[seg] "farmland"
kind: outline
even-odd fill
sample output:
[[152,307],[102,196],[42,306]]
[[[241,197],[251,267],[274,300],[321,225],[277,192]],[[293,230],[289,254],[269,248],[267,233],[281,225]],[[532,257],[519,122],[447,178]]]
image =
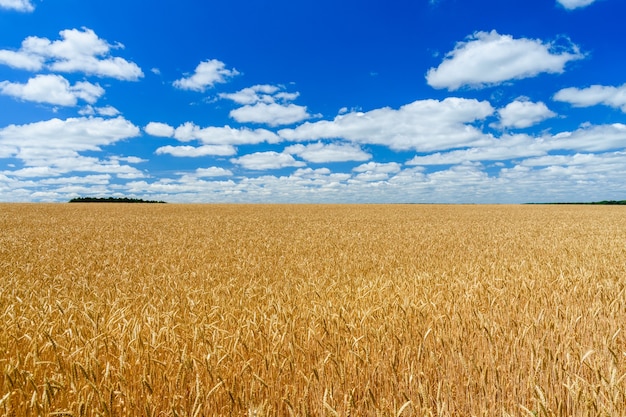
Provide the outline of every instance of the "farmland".
[[157,416],[569,416],[626,415],[626,213],[620,206],[285,205],[159,205],[89,204],[2,204],[0,212],[0,416],[111,416],[134,415]]

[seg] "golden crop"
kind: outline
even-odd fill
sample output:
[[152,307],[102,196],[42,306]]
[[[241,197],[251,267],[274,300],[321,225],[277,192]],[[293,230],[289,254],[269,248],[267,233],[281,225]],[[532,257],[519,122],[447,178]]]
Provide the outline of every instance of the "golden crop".
[[625,416],[626,408],[626,208],[602,206],[240,205],[4,204],[0,206],[0,415],[12,416],[498,416]]

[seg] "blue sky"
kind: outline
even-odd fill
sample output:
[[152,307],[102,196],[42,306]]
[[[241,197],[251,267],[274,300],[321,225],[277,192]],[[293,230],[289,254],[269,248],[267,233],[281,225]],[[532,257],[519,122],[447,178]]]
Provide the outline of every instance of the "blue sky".
[[626,199],[626,56],[624,52],[626,3],[620,0],[316,0],[233,0],[226,2],[180,0],[173,2],[54,0],[0,0],[0,201],[62,201],[81,196],[124,196],[173,202],[434,203],[510,203]]

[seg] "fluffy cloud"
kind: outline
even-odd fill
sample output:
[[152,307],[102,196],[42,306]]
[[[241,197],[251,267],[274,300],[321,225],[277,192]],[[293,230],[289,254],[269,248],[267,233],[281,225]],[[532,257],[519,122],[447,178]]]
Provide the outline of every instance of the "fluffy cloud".
[[121,112],[112,106],[96,107],[88,105],[79,110],[79,114],[86,116],[92,116],[97,114],[103,116],[113,117],[119,115]]
[[427,73],[426,77],[428,84],[435,88],[446,88],[450,90],[456,90],[464,86],[481,87],[497,84],[509,80],[526,78],[535,76],[541,73],[562,73],[566,64],[571,61],[580,59],[584,57],[577,46],[572,44],[567,46],[567,50],[554,44],[526,38],[516,39],[509,35],[500,35],[495,30],[490,32],[476,32],[465,41],[457,43],[453,51],[449,52],[442,63],[436,68],[431,68]]
[[230,116],[237,121],[241,123],[255,123],[266,124],[270,126],[275,126],[293,124],[310,118],[311,116],[307,111],[306,107],[293,104],[261,103],[257,103],[252,105],[246,105],[240,108],[231,111]]
[[30,12],[34,11],[34,7],[30,0],[0,0],[0,8],[1,8],[23,12]]
[[37,71],[43,68],[45,61],[45,57],[23,50],[23,47],[21,51],[0,50],[0,64],[6,65],[14,68],[32,71]]
[[154,152],[158,155],[167,154],[178,157],[199,157],[212,155],[217,156],[230,156],[236,154],[236,149],[230,145],[203,145],[198,147],[190,146],[171,146],[166,146],[160,147]]
[[237,145],[256,144],[265,142],[270,143],[276,143],[281,141],[281,138],[274,133],[266,129],[232,128],[228,126],[220,127],[212,127],[202,128],[188,121],[175,129],[173,137],[179,141],[186,142],[194,140],[198,140],[205,144],[218,144]]
[[4,171],[5,174],[15,177],[24,178],[50,177],[59,176],[72,172],[91,172],[111,174],[115,174],[118,178],[129,179],[141,178],[145,176],[142,172],[132,166],[121,164],[119,160],[115,159],[102,160],[94,157],[87,157],[78,155],[63,157],[57,157],[48,160],[46,164],[35,165],[12,171]]
[[230,78],[239,74],[239,72],[235,69],[227,69],[225,63],[215,59],[204,61],[197,66],[194,73],[188,77],[184,77],[178,80],[174,81],[173,85],[179,89],[196,91],[201,92],[205,91],[207,88],[212,87],[217,83],[225,83],[229,77]]
[[450,97],[442,101],[434,100],[420,100],[403,106],[399,109],[383,108],[365,112],[353,112],[337,116],[331,121],[307,122],[293,129],[281,129],[278,134],[287,140],[298,141],[340,138],[357,143],[383,145],[395,150],[406,150],[429,151],[476,145],[489,142],[489,137],[471,124],[478,120],[482,120],[494,112],[492,106],[486,101]]
[[537,138],[527,135],[505,135],[499,139],[493,138],[488,142],[480,146],[446,152],[439,152],[421,156],[417,156],[407,162],[407,165],[450,165],[474,162],[491,161],[522,160],[526,158],[543,157],[550,153],[599,152],[626,148],[626,125],[618,123],[606,125],[593,125],[583,126],[573,132],[562,132],[555,135],[545,135]]
[[534,125],[542,121],[556,116],[556,113],[552,112],[543,102],[531,102],[524,99],[519,99],[512,102],[502,109],[498,110],[498,114],[500,118],[500,126],[507,128],[509,127],[516,128],[526,128]]
[[257,85],[246,88],[234,93],[223,93],[219,94],[219,98],[231,100],[238,104],[245,105],[255,104],[259,102],[270,103],[276,102],[274,95],[276,93],[282,88],[278,86],[268,85]]
[[297,123],[312,117],[307,111],[307,107],[293,104],[288,102],[295,100],[299,96],[298,92],[293,93],[282,91],[283,86],[263,85],[254,85],[256,86],[246,88],[234,93],[223,93],[219,95],[220,98],[231,100],[244,106],[230,111],[230,117],[241,123],[258,123],[273,126],[285,125]]
[[353,169],[354,172],[365,173],[365,172],[382,173],[390,174],[391,173],[396,173],[401,171],[401,164],[395,162],[385,163],[370,162],[358,166]]
[[554,100],[569,103],[577,107],[587,107],[601,104],[620,109],[626,113],[626,84],[619,87],[597,85],[593,85],[587,88],[580,89],[576,88],[566,88],[559,91],[554,95]]
[[305,163],[295,160],[290,154],[284,153],[279,153],[272,151],[267,152],[259,152],[242,156],[238,158],[231,159],[231,162],[250,170],[263,170],[278,169],[286,167],[298,167],[305,166]]
[[209,167],[207,168],[198,168],[193,175],[199,178],[214,177],[232,176],[234,174],[230,170],[219,167]]
[[613,149],[621,149],[626,148],[626,125],[618,123],[603,125],[586,125],[572,132],[563,132],[550,137],[546,138],[546,147],[550,150],[560,150],[577,151],[596,152],[605,151]]
[[145,126],[144,131],[148,134],[152,136],[159,137],[174,137],[175,129],[171,126],[167,124],[159,122],[151,122]]
[[93,84],[88,82],[78,82],[72,86],[64,77],[57,75],[39,75],[28,80],[27,84],[15,83],[11,83],[7,81],[0,82],[0,93],[24,100],[42,103],[65,106],[76,106],[78,99],[81,99],[91,104],[95,103],[104,93],[104,89],[97,84]]
[[391,174],[395,174],[401,171],[401,165],[395,162],[389,163],[383,163],[369,162],[369,163],[358,166],[353,169],[353,171],[359,173],[354,177],[354,181],[369,182],[387,181],[389,179]]
[[363,161],[371,159],[372,155],[362,150],[359,146],[351,144],[326,144],[320,142],[307,145],[298,144],[287,147],[284,152],[290,154],[294,154],[309,162],[319,163],[350,161]]
[[137,65],[122,58],[109,56],[111,49],[119,49],[124,47],[120,44],[111,45],[97,36],[92,29],[83,28],[82,30],[70,29],[59,32],[61,40],[51,41],[47,38],[29,37],[24,40],[19,51],[0,50],[0,63],[16,68],[35,71],[45,68],[59,72],[79,72],[100,77],[109,77],[124,80],[136,80],[143,77],[143,73]]
[[0,144],[14,146],[22,149],[28,147],[39,149],[53,149],[79,151],[95,151],[100,150],[100,146],[111,144],[124,139],[135,137],[139,135],[139,129],[121,116],[113,119],[91,118],[71,118],[64,120],[54,119],[22,125],[10,125],[0,130]]
[[113,119],[91,118],[72,118],[64,120],[55,119],[23,125],[10,125],[0,130],[0,157],[13,157],[21,160],[26,168],[11,171],[11,175],[26,177],[31,176],[52,176],[74,171],[113,173],[126,178],[134,178],[144,176],[136,168],[120,164],[121,159],[115,158],[104,161],[94,157],[86,157],[78,154],[85,151],[100,151],[102,146],[109,145],[122,140],[138,136],[139,129],[121,116]]
[[558,3],[565,8],[569,10],[585,7],[595,2],[597,0],[557,0],[557,4]]
[[528,135],[505,135],[498,139],[494,138],[478,147],[473,147],[466,149],[454,150],[447,152],[438,152],[427,155],[417,156],[406,163],[408,165],[417,165],[421,166],[436,165],[450,165],[481,161],[498,161],[531,156],[544,155],[546,152],[546,147],[543,140],[534,138]]

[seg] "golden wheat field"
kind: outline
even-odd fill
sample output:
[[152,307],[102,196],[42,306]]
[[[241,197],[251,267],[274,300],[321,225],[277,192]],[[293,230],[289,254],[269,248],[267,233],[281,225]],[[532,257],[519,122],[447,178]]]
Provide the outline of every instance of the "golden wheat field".
[[15,416],[626,416],[626,208],[612,206],[281,205],[164,205],[104,204],[0,204],[0,415]]

